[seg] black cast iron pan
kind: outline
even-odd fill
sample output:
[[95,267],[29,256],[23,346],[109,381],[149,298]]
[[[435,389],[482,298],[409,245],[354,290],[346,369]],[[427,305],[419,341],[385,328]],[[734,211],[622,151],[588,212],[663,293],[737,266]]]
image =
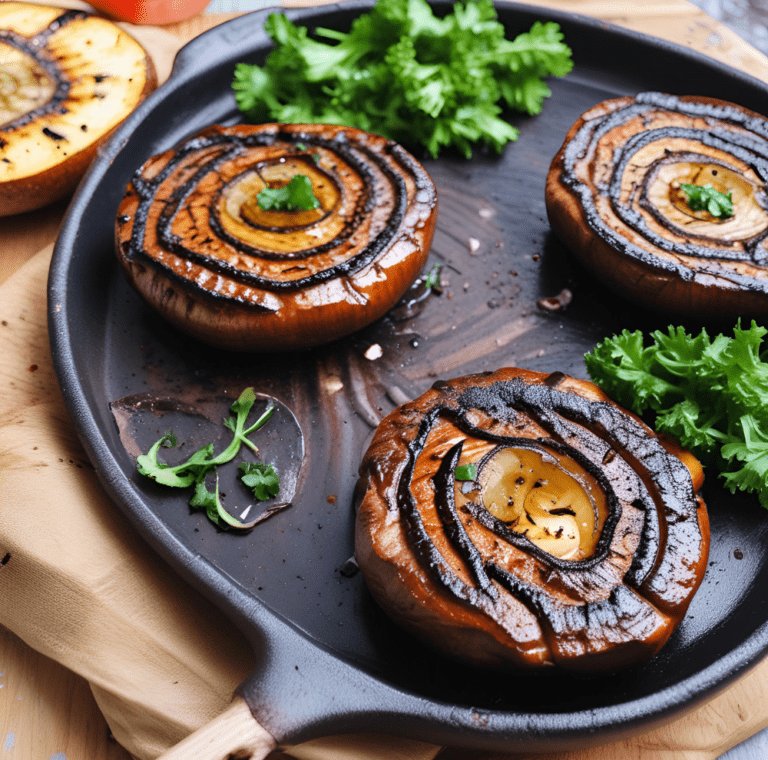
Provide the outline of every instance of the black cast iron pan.
[[[396,629],[371,601],[360,576],[344,571],[352,554],[352,498],[360,456],[378,420],[398,403],[423,393],[435,380],[510,365],[585,377],[583,353],[621,328],[666,328],[666,321],[618,301],[575,265],[549,231],[544,206],[544,181],[549,164],[570,126],[584,110],[605,98],[651,90],[719,97],[761,112],[768,103],[767,85],[682,48],[585,18],[512,3],[497,4],[509,35],[527,30],[536,19],[559,21],[574,52],[575,70],[564,79],[550,82],[553,94],[538,117],[512,117],[522,136],[499,156],[478,152],[471,161],[455,156],[423,161],[439,189],[440,213],[429,264],[443,264],[444,292],[416,305],[403,305],[374,325],[335,344],[300,353],[250,356],[217,351],[182,336],[149,311],[121,277],[113,252],[113,219],[129,178],[145,159],[210,124],[238,121],[230,84],[237,61],[262,62],[271,44],[263,29],[266,11],[240,17],[206,33],[179,52],[172,79],[142,105],[100,153],[71,204],[57,244],[50,276],[50,327],[55,364],[71,415],[106,489],[155,549],[244,629],[256,653],[257,669],[239,690],[259,722],[282,744],[335,733],[392,732],[438,743],[511,751],[553,751],[626,737],[665,722],[703,702],[758,662],[768,645],[768,603],[762,590],[768,585],[768,520],[755,499],[729,496],[711,475],[705,494],[712,518],[712,551],[707,575],[685,621],[659,655],[647,664],[615,675],[579,679],[564,674],[500,676],[449,663]],[[208,432],[243,388],[250,385],[279,402],[279,413],[264,441],[285,472],[294,504],[244,536],[221,532],[187,506],[187,496],[165,492],[137,474],[131,453],[153,441],[172,424],[180,437]],[[293,21],[344,30],[368,4],[353,3],[287,12]],[[536,300],[557,294],[566,286],[575,293],[566,312],[537,310]],[[164,414],[147,418],[139,399]],[[372,345],[381,347],[380,359],[365,358]]]

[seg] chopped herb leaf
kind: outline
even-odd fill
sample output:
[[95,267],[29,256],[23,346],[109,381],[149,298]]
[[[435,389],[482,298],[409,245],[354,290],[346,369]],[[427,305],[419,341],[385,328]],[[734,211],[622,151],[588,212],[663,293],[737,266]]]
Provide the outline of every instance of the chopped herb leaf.
[[256,499],[262,501],[266,500],[277,495],[280,489],[279,478],[278,472],[273,465],[260,462],[244,462],[240,464],[239,468],[242,473],[241,478],[242,482],[251,489]]
[[313,192],[311,180],[305,175],[300,174],[293,177],[287,185],[279,188],[266,187],[257,196],[258,205],[261,210],[292,212],[317,208],[321,205]]
[[655,418],[655,428],[674,437],[708,466],[716,468],[732,493],[737,489],[757,493],[762,506],[768,508],[768,357],[768,350],[761,350],[761,343],[768,330],[753,322],[749,330],[742,329],[739,321],[731,338],[721,334],[711,340],[705,330],[693,337],[681,327],[650,333],[651,344],[646,346],[642,332],[623,332],[598,344],[592,353],[586,354],[585,361],[590,377],[613,399],[638,414],[648,413]]
[[477,469],[474,463],[457,466],[455,470],[455,479],[459,481],[472,481],[476,480],[477,474]]
[[433,289],[439,287],[440,282],[439,277],[441,269],[441,264],[435,264],[431,269],[426,278],[425,283],[425,287],[428,289]]
[[458,1],[444,18],[436,17],[426,0],[379,0],[371,11],[357,16],[348,33],[320,28],[314,31],[321,40],[311,38],[306,27],[296,26],[281,13],[270,14],[264,28],[276,45],[262,67],[241,62],[235,69],[233,87],[237,104],[247,120],[255,122],[322,123],[354,126],[407,144],[417,142],[435,157],[447,146],[470,157],[473,145],[480,143],[500,151],[507,142],[517,140],[518,130],[502,118],[504,108],[531,114],[540,113],[544,99],[551,94],[543,79],[548,75],[563,76],[572,69],[571,53],[556,22],[535,23],[530,30],[509,41],[491,0]]
[[199,449],[184,463],[174,466],[161,462],[158,457],[160,447],[176,446],[177,442],[172,430],[167,432],[161,439],[154,444],[146,455],[140,455],[137,459],[137,468],[141,474],[147,476],[162,485],[185,488],[193,484],[199,470],[210,468],[213,456],[213,444],[209,444]]
[[195,482],[195,491],[189,503],[193,508],[206,510],[207,518],[220,527],[230,527],[240,529],[249,529],[251,525],[238,520],[226,511],[220,501],[219,494],[218,475],[216,479],[215,491],[209,491],[205,483],[205,475]]
[[705,210],[714,217],[722,219],[733,216],[732,194],[730,190],[726,195],[714,189],[711,184],[701,186],[693,184],[681,184],[680,187],[686,195],[687,205],[694,211]]
[[[205,510],[209,519],[218,526],[250,529],[256,523],[243,523],[227,513],[220,502],[217,476],[215,491],[211,492],[206,485],[206,479],[219,466],[230,462],[238,453],[243,443],[257,453],[257,448],[247,437],[260,428],[269,420],[275,410],[272,404],[252,425],[246,427],[247,418],[256,400],[254,388],[247,388],[229,408],[234,414],[223,423],[234,434],[231,443],[219,454],[214,456],[214,447],[212,443],[202,447],[183,463],[171,466],[157,459],[160,447],[172,447],[177,445],[177,440],[172,431],[168,432],[151,447],[148,453],[137,458],[137,468],[140,473],[165,486],[182,488],[195,487],[189,503],[193,508]],[[277,473],[273,466],[256,463],[255,467],[264,469],[266,483],[265,487],[273,497],[280,491]]]

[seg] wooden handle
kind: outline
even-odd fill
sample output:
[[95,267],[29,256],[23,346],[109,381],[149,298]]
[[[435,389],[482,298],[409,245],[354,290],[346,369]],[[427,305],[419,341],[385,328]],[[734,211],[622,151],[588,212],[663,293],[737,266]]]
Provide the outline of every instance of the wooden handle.
[[264,760],[276,746],[274,738],[255,719],[245,701],[240,697],[236,697],[230,706],[219,716],[161,755],[157,760]]

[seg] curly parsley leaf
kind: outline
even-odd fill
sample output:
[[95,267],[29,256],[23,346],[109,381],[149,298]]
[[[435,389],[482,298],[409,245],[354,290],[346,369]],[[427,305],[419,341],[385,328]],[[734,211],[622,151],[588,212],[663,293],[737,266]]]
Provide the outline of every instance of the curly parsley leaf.
[[655,409],[662,404],[662,400],[679,395],[677,388],[667,373],[661,374],[656,366],[654,351],[643,347],[643,335],[638,331],[634,333],[624,330],[621,334],[596,346],[593,352],[585,356],[585,363],[588,371],[593,378],[597,375],[601,379],[594,381],[602,386],[606,393],[623,406],[631,408],[639,414],[645,412],[649,407]]
[[279,479],[279,475],[275,467],[271,464],[259,462],[244,462],[239,465],[240,472],[242,472],[241,479],[244,484],[251,489],[256,499],[260,501],[264,501],[277,495],[280,489]]
[[232,85],[238,107],[249,121],[314,122],[354,126],[402,142],[423,144],[435,158],[444,148],[457,149],[469,158],[474,145],[481,143],[498,150],[518,137],[518,130],[502,118],[505,107],[533,115],[539,113],[550,90],[543,80],[548,76],[565,76],[572,68],[571,53],[557,24],[536,22],[530,30],[508,41],[491,0],[474,0],[453,5],[453,13],[438,19],[426,0],[378,0],[372,11],[356,18],[348,33],[319,28],[311,39],[306,28],[294,25],[282,14],[270,14],[264,28],[276,45],[262,67],[241,62],[236,68]]
[[704,329],[698,336],[689,335],[683,328],[669,327],[667,332],[657,331],[650,334],[650,343],[646,347],[643,333],[626,331],[601,343],[584,358],[590,377],[618,402],[638,414],[652,412],[657,429],[674,437],[707,465],[715,467],[731,491],[738,489],[757,494],[762,505],[768,507],[768,350],[761,350],[763,339],[768,330],[752,322],[750,329],[742,329],[738,322],[732,338],[719,334],[712,340]]
[[303,210],[311,210],[319,207],[320,203],[314,194],[310,178],[305,175],[300,174],[294,176],[286,186],[276,188],[266,187],[256,196],[259,208],[263,210],[293,212]]
[[726,484],[732,493],[737,489],[759,493],[761,505],[768,508],[768,494],[765,485],[768,480],[768,424],[765,420],[759,421],[754,415],[744,415],[740,420],[741,431],[742,435],[741,439],[735,438],[722,447],[722,454],[729,461],[735,460],[744,464],[740,470],[723,473]]
[[686,202],[690,209],[694,211],[705,210],[715,218],[724,219],[733,216],[732,192],[725,194],[714,189],[711,184],[702,186],[684,183],[679,186],[686,196]]

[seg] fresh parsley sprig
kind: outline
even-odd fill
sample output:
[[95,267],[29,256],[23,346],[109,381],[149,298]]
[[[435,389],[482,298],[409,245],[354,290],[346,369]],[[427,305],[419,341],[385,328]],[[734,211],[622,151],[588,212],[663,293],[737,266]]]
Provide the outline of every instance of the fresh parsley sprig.
[[623,332],[598,344],[584,359],[590,377],[614,400],[638,414],[651,413],[655,418],[655,429],[669,434],[690,450],[705,464],[716,468],[732,493],[737,489],[756,493],[762,506],[768,508],[768,350],[762,349],[762,341],[768,330],[752,322],[750,329],[742,329],[739,321],[731,338],[721,334],[711,339],[705,330],[695,337],[680,327],[651,333],[648,346],[641,331]]
[[475,463],[468,463],[470,464],[460,465],[455,468],[454,476],[457,481],[474,481],[477,477],[477,469]]
[[244,462],[239,465],[240,472],[242,472],[241,479],[244,484],[250,488],[257,499],[263,501],[275,496],[279,493],[280,486],[278,473],[272,464],[257,462]]
[[[210,491],[206,482],[209,475],[216,473],[216,468],[235,459],[243,443],[255,453],[259,451],[248,436],[263,427],[273,414],[275,405],[270,405],[252,425],[246,427],[247,419],[256,399],[254,388],[247,388],[229,408],[234,413],[223,423],[233,434],[232,440],[226,448],[215,456],[213,443],[204,445],[182,463],[172,466],[158,459],[161,448],[175,447],[179,442],[170,430],[156,442],[147,453],[137,458],[137,469],[143,475],[165,486],[181,488],[193,487],[194,491],[189,503],[194,509],[204,509],[209,519],[216,525],[241,529],[251,529],[259,520],[258,516],[254,521],[244,522],[236,519],[225,510],[220,500],[217,473],[215,489]],[[246,477],[253,464],[243,463],[240,468],[247,474],[240,479],[253,491],[255,498],[263,501],[279,493],[279,475],[272,464],[255,463],[257,471],[264,473],[266,485],[256,490]]]
[[282,14],[270,14],[264,28],[276,45],[262,67],[241,62],[235,69],[233,87],[237,104],[247,119],[254,122],[323,123],[354,126],[408,144],[414,142],[424,145],[433,157],[449,146],[470,157],[473,145],[481,142],[497,150],[518,137],[518,130],[501,117],[505,107],[536,115],[541,111],[543,102],[551,93],[543,78],[550,75],[563,76],[572,69],[571,53],[557,23],[535,23],[530,31],[508,41],[491,0],[472,0],[454,5],[452,14],[437,19],[426,0],[379,0],[371,11],[357,17],[348,33],[319,28],[314,33],[328,42],[310,38],[306,27],[297,27]]
[[732,194],[730,191],[726,194],[714,189],[710,183],[703,186],[684,183],[679,186],[686,196],[686,203],[692,211],[706,210],[712,216],[719,219],[730,218],[733,214]]
[[266,187],[257,194],[257,202],[260,209],[270,211],[279,211],[292,212],[316,209],[321,204],[314,194],[310,178],[302,174],[294,176],[285,186],[277,188]]
[[440,274],[442,267],[442,265],[438,263],[433,265],[426,277],[424,283],[425,289],[439,289],[440,285]]
[[158,459],[160,447],[171,448],[176,446],[178,442],[171,429],[166,434],[155,443],[146,455],[140,455],[137,459],[137,467],[140,473],[165,486],[185,488],[193,484],[199,468],[208,468],[213,457],[213,445],[209,444],[196,451],[186,462],[172,467]]

